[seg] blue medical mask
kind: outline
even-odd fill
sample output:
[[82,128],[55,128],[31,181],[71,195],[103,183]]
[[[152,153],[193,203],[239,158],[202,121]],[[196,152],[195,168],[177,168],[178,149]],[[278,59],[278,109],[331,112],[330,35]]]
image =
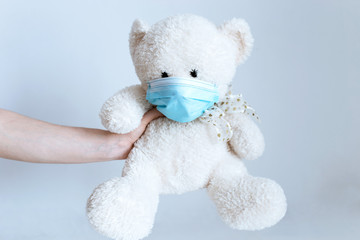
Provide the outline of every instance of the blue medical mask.
[[178,122],[189,122],[199,117],[210,107],[219,100],[219,96],[217,86],[211,83],[199,80],[179,77],[166,77],[168,78],[163,78],[147,81],[148,86],[146,98],[151,104],[156,105],[158,110],[168,118]]

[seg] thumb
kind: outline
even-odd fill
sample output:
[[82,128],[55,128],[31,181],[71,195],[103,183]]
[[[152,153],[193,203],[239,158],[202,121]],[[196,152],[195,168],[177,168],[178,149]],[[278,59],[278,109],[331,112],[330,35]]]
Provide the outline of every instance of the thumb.
[[154,108],[145,113],[141,121],[140,126],[131,132],[129,133],[130,141],[133,143],[137,141],[142,135],[146,129],[147,126],[151,121],[164,116],[163,114],[159,112],[156,108]]

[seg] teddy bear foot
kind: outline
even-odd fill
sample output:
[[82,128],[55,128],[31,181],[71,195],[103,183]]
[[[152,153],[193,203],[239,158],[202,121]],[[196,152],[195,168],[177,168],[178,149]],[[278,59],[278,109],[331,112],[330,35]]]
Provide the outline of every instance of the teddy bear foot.
[[140,182],[137,183],[129,181],[125,176],[121,178],[114,178],[98,186],[88,200],[87,212],[90,223],[101,233],[113,239],[120,240],[137,240],[145,237],[151,232],[158,203],[158,192],[147,185],[146,183],[141,184]]
[[269,179],[249,176],[249,175],[242,176],[244,177],[221,179],[215,179],[209,184],[208,189],[209,195],[215,203],[219,213],[223,220],[232,228],[242,230],[259,230],[274,225],[285,215],[286,209],[286,199],[283,190],[276,182]]

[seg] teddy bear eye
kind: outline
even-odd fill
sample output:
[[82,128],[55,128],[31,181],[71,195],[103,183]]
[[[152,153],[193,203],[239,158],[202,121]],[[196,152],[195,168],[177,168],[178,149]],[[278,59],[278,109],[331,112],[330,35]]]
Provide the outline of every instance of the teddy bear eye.
[[197,70],[196,69],[193,69],[190,71],[190,75],[195,78],[197,77]]
[[162,72],[162,76],[161,74],[162,78],[164,78],[168,77],[168,73],[166,72]]

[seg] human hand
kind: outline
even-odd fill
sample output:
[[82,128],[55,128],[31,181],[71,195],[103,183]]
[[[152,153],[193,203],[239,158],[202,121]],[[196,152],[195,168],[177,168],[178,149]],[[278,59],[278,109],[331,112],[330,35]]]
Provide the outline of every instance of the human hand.
[[141,136],[150,122],[159,117],[163,116],[159,111],[153,109],[144,114],[140,124],[135,130],[126,134],[116,134],[104,130],[87,128],[63,126],[49,123],[30,118],[16,113],[0,109],[0,158],[4,158],[37,163],[84,163],[126,159],[134,144]]
[[126,159],[134,144],[142,135],[145,131],[147,126],[151,121],[164,116],[163,114],[159,112],[156,108],[153,108],[144,114],[144,115],[139,126],[134,130],[126,134],[121,134],[109,133],[110,135],[111,140],[115,143],[115,149],[113,149],[114,153],[114,157],[110,157],[114,160],[117,159]]

